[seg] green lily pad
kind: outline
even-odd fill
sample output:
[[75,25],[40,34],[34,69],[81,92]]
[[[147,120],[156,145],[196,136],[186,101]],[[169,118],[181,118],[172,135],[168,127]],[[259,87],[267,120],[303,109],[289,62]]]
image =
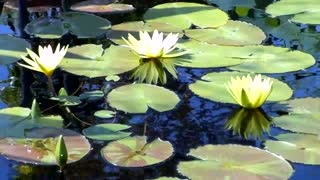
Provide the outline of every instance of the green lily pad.
[[224,45],[236,46],[251,45],[257,45],[261,43],[266,37],[263,31],[259,28],[251,24],[245,22],[229,20],[226,24],[217,28],[203,29],[194,29],[186,30],[185,32],[186,36],[202,42],[206,42],[211,44]]
[[240,58],[244,59],[242,63],[234,66],[227,67],[232,70],[249,72],[262,73],[282,73],[300,70],[307,68],[315,64],[315,60],[312,55],[299,51],[292,51],[286,48],[277,47],[273,46],[246,46],[242,47],[233,47],[234,49],[230,51],[225,51],[229,57]]
[[319,136],[315,135],[301,134],[295,134],[291,133],[289,134],[282,134],[274,137],[279,140],[278,141],[268,140],[265,142],[265,149],[266,149],[272,152],[280,155],[286,159],[295,162],[299,163],[316,165],[320,165],[320,141]]
[[163,141],[159,138],[147,144],[147,140],[146,136],[136,136],[134,137],[130,137],[111,142],[101,150],[102,156],[109,162],[117,166],[124,167],[142,167],[156,164],[164,161],[168,159],[173,153],[173,148],[170,142],[166,141]]
[[26,48],[30,48],[30,44],[26,41],[22,39],[14,37],[7,35],[0,35],[0,65],[8,64],[13,63],[21,59],[21,56],[25,56],[27,55]]
[[63,136],[68,153],[68,163],[72,163],[78,161],[86,155],[91,150],[91,146],[87,139],[83,136],[73,131],[67,129],[49,128],[35,128],[26,132],[26,138],[5,138],[0,140],[0,154],[5,157],[19,162],[29,163],[33,164],[50,165],[59,165],[56,161],[55,153],[55,149],[58,138],[61,134]]
[[58,95],[60,96],[49,98],[52,100],[58,101],[62,104],[60,105],[67,106],[72,106],[79,105],[81,102],[80,98],[76,96],[62,96]]
[[[215,73],[209,73],[202,77],[200,78],[203,80],[198,80],[194,83],[189,85],[190,90],[201,97],[214,101],[226,103],[232,103],[237,104],[232,97],[228,92],[224,84],[230,81],[231,77],[242,76],[246,76],[247,74],[248,73],[238,72],[221,72],[217,73],[213,72]],[[267,99],[267,101],[279,101],[288,99],[292,96],[293,92],[291,88],[286,84],[285,83],[273,78],[270,79],[273,81],[273,86],[272,91],[271,93]],[[267,76],[262,76],[262,78],[263,78]]]
[[129,48],[118,46],[112,46],[104,51],[101,46],[103,45],[87,44],[86,45],[76,46],[68,49],[68,51],[65,57],[60,66],[64,70],[73,74],[82,76],[86,76],[90,78],[106,76],[118,74],[128,71],[133,69],[139,65],[139,57],[134,55]]
[[273,118],[273,123],[277,126],[283,129],[288,130],[295,132],[306,133],[312,134],[316,134],[320,135],[320,113],[316,114],[295,114],[285,115],[278,117]]
[[173,92],[167,89],[158,86],[147,84],[128,84],[130,85],[125,85],[112,90],[107,96],[107,100],[111,106],[119,110],[131,113],[145,113],[148,109],[150,107],[155,110],[161,112],[167,111],[173,109],[177,104],[180,100],[178,96]]
[[107,110],[98,110],[100,111],[96,111],[94,114],[94,116],[101,118],[107,118],[105,119],[110,118],[114,117],[114,114],[116,114],[116,112]]
[[165,34],[174,33],[180,33],[182,36],[182,30],[170,24],[162,22],[148,22],[144,23],[143,21],[133,21],[131,22],[126,22],[112,26],[111,30],[108,32],[107,37],[112,41],[117,44],[126,45],[122,38],[123,36],[126,40],[128,36],[128,33],[132,34],[134,37],[138,37],[139,33],[139,31],[146,31],[151,33],[155,30],[159,30],[157,31],[162,32]]
[[320,98],[316,98],[308,97],[306,98],[299,98],[286,101],[280,102],[277,103],[272,106],[272,110],[276,111],[277,110],[286,110],[291,114],[309,114],[320,115],[319,108],[320,110]]
[[290,15],[294,15],[294,17],[290,20],[297,23],[312,24],[320,24],[320,4],[318,0],[282,0],[272,3],[266,8],[266,12],[274,16]]
[[112,81],[117,82],[122,78],[120,76],[116,75],[109,75],[111,76],[106,76],[105,80],[108,81]]
[[72,5],[70,8],[71,10],[76,11],[84,12],[107,15],[111,15],[128,13],[134,11],[135,9],[132,5],[119,3],[112,3],[112,1],[110,0],[85,0],[87,1],[82,1]]
[[54,19],[46,17],[40,18],[32,21],[25,27],[25,31],[30,35],[42,38],[49,39],[53,39],[60,38],[67,33],[71,33],[79,38],[94,38],[101,35],[105,34],[111,27],[111,23],[105,19],[95,15],[77,12],[62,12],[58,19]]
[[88,91],[83,93],[79,95],[79,98],[83,100],[93,101],[101,99],[105,96],[104,95],[103,91],[97,90],[93,91]]
[[107,141],[121,139],[130,136],[131,133],[126,132],[122,132],[121,130],[125,130],[130,128],[130,126],[119,124],[112,124],[108,123],[110,124],[100,124],[87,128],[82,131],[85,136],[91,139]]
[[249,146],[235,145],[229,144],[231,145],[207,145],[199,147],[196,149],[191,149],[189,155],[193,156],[202,160],[196,160],[184,162],[180,162],[178,166],[178,171],[192,180],[211,179],[214,177],[217,179],[276,179],[282,180],[287,179],[292,175],[294,171],[290,164],[282,158],[270,152]]
[[45,116],[35,117],[34,120],[31,116],[31,110],[28,108],[16,107],[12,107],[14,108],[9,108],[1,109],[0,112],[0,137],[24,137],[25,135],[25,130],[30,129],[36,127],[62,127],[63,125],[63,120],[61,116]]
[[211,27],[218,27],[225,24],[229,18],[227,14],[221,10],[212,6],[194,3],[178,2],[170,3],[161,4],[149,9],[144,15],[144,19],[148,22],[161,22],[171,24],[178,27],[182,30],[187,29],[192,26],[190,25],[195,25],[202,28]]

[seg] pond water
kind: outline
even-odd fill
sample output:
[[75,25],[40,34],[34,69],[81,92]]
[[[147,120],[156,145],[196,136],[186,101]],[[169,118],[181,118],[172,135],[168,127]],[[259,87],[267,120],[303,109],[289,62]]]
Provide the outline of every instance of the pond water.
[[[186,178],[177,172],[177,166],[180,161],[193,160],[186,155],[190,149],[207,144],[237,144],[254,146],[263,149],[263,141],[267,139],[274,139],[273,136],[286,132],[272,125],[269,133],[264,133],[261,139],[251,138],[247,139],[225,129],[225,125],[228,119],[239,106],[214,102],[200,97],[189,90],[188,85],[207,73],[228,70],[224,68],[195,69],[178,67],[178,81],[169,81],[165,87],[177,93],[181,100],[174,110],[161,113],[149,109],[147,113],[135,115],[119,112],[113,121],[131,125],[133,134],[140,135],[146,134],[150,139],[160,138],[171,142],[175,151],[173,157],[160,164],[142,168],[119,168],[103,160],[100,153],[101,148],[108,143],[101,141],[90,140],[93,147],[89,155],[75,163],[67,165],[62,174],[59,172],[59,167],[30,165],[20,163],[0,157],[0,179],[75,179],[81,177],[81,179],[152,179],[164,176]],[[319,61],[320,53],[319,38],[320,26],[297,25],[299,32],[295,38],[291,37],[292,26],[285,27],[287,22],[281,20],[277,25],[265,32],[268,36],[262,44],[290,48],[303,51],[312,54],[318,62],[311,67],[303,70],[287,73],[268,75],[287,83],[294,90],[292,98],[319,97],[320,93],[320,68]],[[21,103],[21,85],[29,86],[23,83],[17,83],[22,73],[16,73],[20,70],[14,65],[2,65],[0,69],[0,109],[17,106]],[[250,22],[259,25],[260,21],[267,18],[261,10],[273,1],[257,0],[252,2],[247,15],[240,16],[234,6],[228,4],[234,0],[225,0],[223,10],[227,12],[232,19]],[[320,165],[306,165],[299,163],[291,163],[295,171],[290,179],[296,180],[305,179],[320,179]],[[74,109],[78,115],[89,122],[94,122],[93,112],[104,107],[104,100],[91,102]],[[102,77],[90,80],[86,79],[80,90],[82,92],[100,89],[107,84]],[[77,82],[84,79],[76,76],[68,77],[67,73],[58,71],[55,82],[60,86],[64,83]],[[273,110],[272,104],[267,104],[262,107],[269,117],[278,116],[281,112]],[[0,34],[12,33],[8,26],[0,26]],[[31,87],[45,87],[42,83],[34,82]],[[96,123],[110,122],[112,121],[97,119]],[[119,86],[116,82],[108,85],[114,87]],[[221,1],[217,1],[216,5],[221,6]],[[42,75],[35,79],[42,79]],[[268,28],[259,27],[264,30]],[[61,78],[65,78],[63,83]],[[75,89],[78,87],[70,87]]]

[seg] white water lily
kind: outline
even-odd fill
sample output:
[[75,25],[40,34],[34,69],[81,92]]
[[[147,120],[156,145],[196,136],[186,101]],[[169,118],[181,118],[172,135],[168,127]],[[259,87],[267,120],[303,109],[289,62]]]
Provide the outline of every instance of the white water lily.
[[164,40],[164,36],[162,32],[160,34],[156,29],[153,33],[152,37],[145,31],[141,31],[139,32],[140,40],[138,40],[130,34],[128,34],[128,39],[122,38],[131,49],[138,55],[142,58],[169,58],[181,56],[187,53],[188,52],[184,51],[176,53],[170,53],[176,48],[176,44],[179,38],[179,33],[175,34],[169,33],[165,39]]
[[67,52],[68,46],[63,46],[60,50],[60,44],[58,44],[54,52],[52,48],[50,45],[46,46],[43,47],[39,46],[38,51],[39,55],[38,55],[29,49],[27,47],[27,51],[31,59],[21,56],[21,57],[27,64],[28,65],[19,63],[18,64],[26,68],[44,73],[47,76],[51,76],[55,70],[61,62]]
[[231,81],[226,84],[225,85],[228,91],[236,102],[241,106],[245,108],[252,109],[260,107],[266,100],[270,94],[272,90],[272,85],[273,83],[270,78],[266,78],[262,79],[261,75],[256,75],[252,80],[252,78],[249,74],[246,76],[241,77],[237,76],[236,78],[231,77]]

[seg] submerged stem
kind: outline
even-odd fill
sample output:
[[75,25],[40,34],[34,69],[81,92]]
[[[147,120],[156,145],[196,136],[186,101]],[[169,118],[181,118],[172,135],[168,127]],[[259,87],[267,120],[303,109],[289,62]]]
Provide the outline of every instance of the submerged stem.
[[55,92],[54,85],[52,79],[52,77],[51,76],[47,76],[48,82],[48,86],[53,95],[53,96],[57,96],[57,93]]

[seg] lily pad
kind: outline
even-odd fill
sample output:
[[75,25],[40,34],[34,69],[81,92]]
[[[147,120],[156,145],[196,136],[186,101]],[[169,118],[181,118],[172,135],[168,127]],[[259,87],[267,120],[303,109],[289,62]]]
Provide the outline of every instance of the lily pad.
[[105,96],[104,95],[103,91],[97,90],[93,91],[88,91],[83,93],[79,95],[79,98],[83,100],[93,101],[101,99]]
[[91,139],[107,141],[121,139],[130,136],[131,133],[126,132],[122,132],[121,130],[125,130],[130,128],[130,126],[119,124],[112,124],[108,123],[110,124],[100,124],[93,126],[90,127],[83,130],[83,134],[87,137]]
[[191,149],[189,155],[202,159],[185,162],[180,162],[178,166],[178,171],[193,180],[210,179],[214,178],[219,179],[280,179],[278,180],[287,179],[292,175],[294,170],[289,163],[282,158],[270,152],[249,146],[235,145],[207,145],[199,147],[196,149]]
[[14,108],[9,108],[1,109],[0,112],[0,137],[17,137],[17,138],[26,136],[25,135],[25,130],[30,129],[36,127],[62,127],[63,125],[63,120],[61,116],[42,116],[32,119],[31,114],[31,110],[28,108],[16,107],[12,107]]
[[129,48],[118,46],[112,46],[104,51],[101,46],[103,45],[87,44],[69,48],[67,53],[65,57],[60,66],[64,70],[73,74],[84,76],[86,76],[90,78],[107,76],[112,75],[119,74],[133,69],[139,65],[139,57],[134,55]]
[[[217,73],[213,72],[214,73],[209,73],[202,77],[200,78],[203,80],[198,80],[194,83],[189,85],[189,87],[193,92],[201,97],[214,101],[226,103],[232,103],[237,104],[232,97],[228,92],[224,84],[230,81],[231,77],[242,76],[246,76],[247,74],[248,73],[238,72],[221,72]],[[286,84],[285,83],[273,78],[270,79],[273,81],[273,86],[272,91],[271,93],[267,99],[267,101],[279,101],[288,99],[292,96],[293,92],[291,88]],[[266,77],[268,76],[262,76],[263,77],[261,78]]]
[[273,16],[294,15],[294,17],[290,20],[297,23],[312,24],[320,24],[320,4],[318,0],[282,0],[272,3],[266,8],[266,12],[272,15]]
[[58,101],[62,104],[60,105],[67,106],[72,106],[79,105],[81,102],[80,98],[76,96],[62,96],[58,95],[60,96],[49,98],[52,100]]
[[278,141],[268,140],[265,142],[265,149],[266,149],[272,152],[280,155],[286,159],[291,161],[294,162],[306,164],[319,165],[320,163],[320,140],[318,136],[317,135],[299,134],[282,134],[274,137],[279,140]]
[[139,33],[139,31],[146,31],[151,33],[155,30],[159,30],[157,31],[162,32],[165,34],[174,33],[180,33],[182,36],[182,30],[170,24],[163,22],[148,22],[144,23],[143,21],[133,21],[131,22],[126,22],[112,26],[111,30],[108,32],[107,37],[112,41],[117,44],[126,45],[122,38],[123,37],[127,39],[128,35],[128,33],[132,34],[134,37],[138,37]]
[[225,24],[229,18],[227,14],[221,10],[212,6],[194,3],[178,2],[170,3],[161,4],[149,9],[144,15],[144,19],[148,22],[154,21],[155,22],[161,22],[171,24],[180,28],[181,30],[190,28],[192,24],[202,28],[211,27],[218,27]]
[[226,24],[217,28],[199,29],[194,29],[186,30],[185,32],[186,36],[190,37],[194,39],[202,42],[206,42],[211,44],[224,45],[236,46],[251,45],[257,45],[261,43],[266,37],[263,31],[259,28],[251,24],[245,22],[229,20]]
[[78,161],[86,155],[90,150],[91,146],[87,139],[83,136],[73,131],[67,129],[49,128],[36,128],[31,130],[26,133],[26,138],[5,138],[0,140],[0,154],[6,158],[21,162],[34,164],[49,165],[59,165],[56,161],[55,154],[55,150],[57,139],[60,135],[64,135],[63,136],[68,153],[68,163],[72,163]]
[[135,10],[135,8],[131,5],[130,4],[114,3],[113,4],[111,0],[89,0],[85,1],[82,1],[75,4],[70,7],[71,10],[76,11],[92,13],[99,14],[109,15],[129,13]]
[[62,12],[58,19],[54,19],[46,17],[40,18],[32,21],[25,27],[25,31],[30,35],[42,38],[50,39],[54,39],[59,38],[67,33],[70,33],[77,36],[79,38],[94,38],[101,35],[105,34],[111,27],[111,23],[105,19],[95,15],[77,12]]
[[25,56],[27,55],[26,48],[30,48],[30,44],[26,41],[22,39],[14,37],[7,35],[0,35],[0,65],[8,64],[13,63],[21,59],[21,56]]
[[101,118],[111,118],[115,116],[113,115],[117,113],[116,112],[107,110],[98,110],[100,111],[96,111],[94,114],[94,116]]
[[276,111],[277,110],[285,110],[289,112],[291,114],[312,114],[316,115],[316,114],[320,115],[320,98],[314,98],[309,97],[305,98],[298,98],[286,101],[280,102],[277,103],[272,106],[272,110]]
[[107,96],[107,100],[111,106],[119,110],[131,113],[145,113],[149,107],[157,111],[162,112],[170,110],[174,108],[180,100],[178,96],[173,92],[167,89],[158,86],[147,84],[128,84],[130,85],[125,85],[112,90]]
[[306,133],[312,134],[316,134],[320,135],[320,113],[316,114],[310,114],[306,113],[308,114],[295,114],[285,115],[278,117],[273,118],[273,123],[277,126],[283,129],[288,130],[295,132]]
[[146,136],[136,136],[134,137],[130,137],[123,139],[111,142],[101,150],[102,156],[109,162],[117,166],[124,167],[141,167],[153,165],[164,161],[168,159],[173,153],[173,148],[170,142],[166,141],[163,141],[159,138],[147,144],[147,140]]

